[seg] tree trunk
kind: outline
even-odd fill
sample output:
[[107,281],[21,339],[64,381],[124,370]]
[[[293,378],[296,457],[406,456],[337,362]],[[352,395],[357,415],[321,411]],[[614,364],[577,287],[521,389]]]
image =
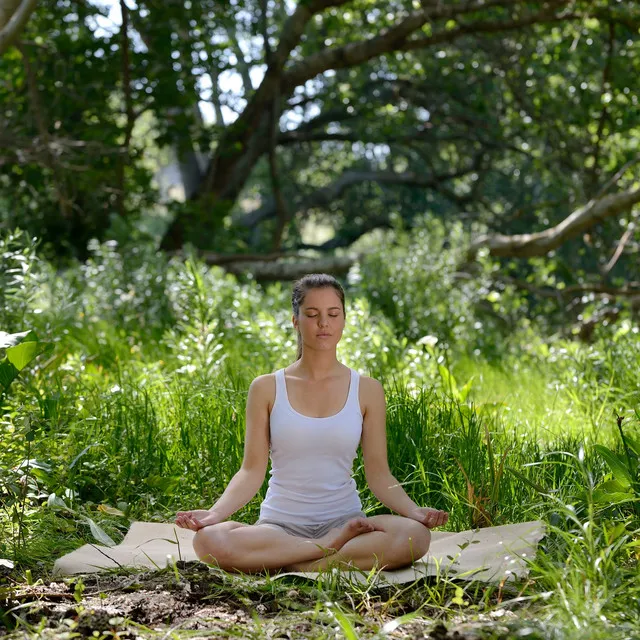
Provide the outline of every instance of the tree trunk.
[[36,6],[38,0],[2,0],[0,3],[0,55],[3,55],[8,48],[17,41],[20,34],[23,30],[29,18]]
[[[341,46],[330,47],[285,68],[290,55],[302,38],[307,24],[314,15],[330,7],[346,4],[347,0],[309,0],[299,4],[283,26],[278,45],[270,59],[261,84],[253,94],[239,118],[226,128],[210,161],[200,186],[192,199],[197,200],[205,218],[210,220],[214,228],[229,214],[258,160],[268,151],[272,104],[275,96],[280,95],[282,106],[297,87],[327,70],[354,67],[392,51],[427,48],[435,43],[442,44],[473,33],[504,31],[543,22],[558,21],[575,18],[574,14],[555,13],[569,4],[569,0],[548,0],[541,11],[518,19],[472,22],[457,30],[443,28],[431,37],[413,38],[426,23],[461,18],[498,7],[508,9],[518,5],[518,0],[469,0],[460,3],[426,2],[378,35]],[[179,249],[185,236],[189,222],[184,216],[177,216],[160,244],[163,249]],[[209,239],[196,232],[191,235],[196,246],[207,244]],[[279,112],[272,117],[280,117]]]

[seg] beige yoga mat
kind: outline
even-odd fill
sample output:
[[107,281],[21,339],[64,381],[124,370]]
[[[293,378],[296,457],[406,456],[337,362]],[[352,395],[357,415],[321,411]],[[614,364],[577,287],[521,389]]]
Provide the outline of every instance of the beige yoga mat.
[[[545,524],[541,521],[528,522],[457,532],[433,531],[431,547],[425,556],[407,568],[378,572],[376,579],[390,583],[407,583],[425,576],[446,575],[450,578],[496,582],[524,577],[529,573],[526,560],[535,557],[537,544],[545,536]],[[133,522],[121,544],[111,547],[95,544],[87,544],[59,558],[54,565],[53,573],[59,575],[94,572],[117,567],[164,568],[173,560],[198,561],[192,546],[194,531],[178,527],[171,523]],[[316,579],[320,574],[316,572],[286,572],[276,576],[295,575]],[[368,579],[365,572],[349,571],[350,577],[362,583]]]

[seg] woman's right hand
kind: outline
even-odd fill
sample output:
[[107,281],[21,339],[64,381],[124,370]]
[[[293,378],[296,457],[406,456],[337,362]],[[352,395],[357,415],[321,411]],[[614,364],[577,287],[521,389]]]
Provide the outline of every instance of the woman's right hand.
[[196,531],[207,526],[219,523],[223,520],[214,512],[207,510],[192,510],[188,511],[177,511],[175,523],[178,527],[190,529]]

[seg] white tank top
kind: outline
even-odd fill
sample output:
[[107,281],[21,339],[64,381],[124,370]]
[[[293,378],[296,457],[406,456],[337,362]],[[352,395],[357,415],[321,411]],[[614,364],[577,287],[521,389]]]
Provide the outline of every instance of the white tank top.
[[288,398],[283,368],[276,371],[276,394],[270,417],[270,456],[272,464],[267,493],[260,509],[260,517],[298,524],[320,524],[337,517],[361,510],[362,506],[352,474],[353,463],[361,437],[363,417],[359,406],[359,374],[350,368],[351,375],[348,395],[345,406],[334,416],[317,418],[302,415],[292,408]]

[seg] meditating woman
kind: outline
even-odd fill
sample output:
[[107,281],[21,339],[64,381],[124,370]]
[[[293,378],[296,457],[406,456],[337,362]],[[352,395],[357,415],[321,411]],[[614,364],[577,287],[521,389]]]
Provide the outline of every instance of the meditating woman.
[[[345,327],[345,302],[343,289],[336,279],[326,274],[309,274],[296,282],[292,291],[293,323],[298,335],[298,360],[273,374],[260,375],[252,381],[247,396],[245,445],[243,463],[211,510],[178,511],[175,524],[196,531],[193,541],[195,553],[203,561],[230,571],[254,572],[277,569],[315,571],[332,566],[368,570],[374,567],[392,569],[408,565],[426,553],[431,541],[430,529],[447,523],[448,513],[414,504],[388,468],[385,418],[386,408],[382,383],[359,373],[336,360],[336,348]],[[366,517],[351,473],[358,445],[361,445],[367,484],[379,501],[400,515],[389,514]],[[225,520],[256,496],[264,480],[270,453],[272,464],[271,476],[258,521],[253,525]]]

